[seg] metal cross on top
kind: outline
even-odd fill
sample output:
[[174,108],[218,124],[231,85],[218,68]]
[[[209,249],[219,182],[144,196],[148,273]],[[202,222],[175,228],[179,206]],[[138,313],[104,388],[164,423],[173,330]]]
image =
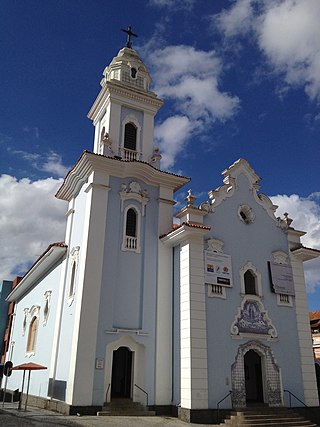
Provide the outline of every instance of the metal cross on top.
[[122,29],[123,32],[127,33],[127,40],[126,47],[130,48],[131,50],[132,46],[131,36],[132,38],[132,36],[137,37],[139,36],[131,31],[131,26],[127,26],[129,27],[126,29]]

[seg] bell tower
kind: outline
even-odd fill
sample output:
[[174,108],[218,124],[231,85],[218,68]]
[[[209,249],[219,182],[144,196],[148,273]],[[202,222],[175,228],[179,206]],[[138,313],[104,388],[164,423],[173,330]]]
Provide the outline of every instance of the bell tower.
[[142,161],[150,163],[156,162],[154,154],[153,140],[154,128],[154,116],[163,104],[162,100],[158,98],[156,94],[148,89],[152,80],[145,65],[136,51],[132,49],[131,36],[136,34],[131,32],[131,26],[125,31],[128,35],[128,40],[126,45],[105,69],[100,83],[101,89],[88,114],[88,118],[92,120],[95,127],[94,146],[94,153],[129,161]]

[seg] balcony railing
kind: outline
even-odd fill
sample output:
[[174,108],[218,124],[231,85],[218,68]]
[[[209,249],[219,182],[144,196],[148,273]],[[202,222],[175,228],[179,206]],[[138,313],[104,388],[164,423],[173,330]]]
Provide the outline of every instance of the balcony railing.
[[137,152],[138,151],[128,149],[126,148],[122,148],[121,151],[121,156],[124,160],[131,161],[140,160],[141,156],[141,153]]
[[137,237],[126,236],[126,241],[125,245],[126,249],[132,250],[136,250],[137,248]]

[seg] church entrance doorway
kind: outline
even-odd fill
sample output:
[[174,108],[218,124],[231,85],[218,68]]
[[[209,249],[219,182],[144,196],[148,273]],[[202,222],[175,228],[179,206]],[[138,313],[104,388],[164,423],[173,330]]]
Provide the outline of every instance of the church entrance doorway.
[[111,398],[131,398],[132,392],[132,372],[133,356],[133,352],[126,347],[119,347],[117,350],[113,351],[112,377],[111,382]]
[[252,350],[247,351],[244,357],[245,378],[245,382],[246,400],[247,405],[264,402],[263,387],[262,368],[261,357],[256,351]]

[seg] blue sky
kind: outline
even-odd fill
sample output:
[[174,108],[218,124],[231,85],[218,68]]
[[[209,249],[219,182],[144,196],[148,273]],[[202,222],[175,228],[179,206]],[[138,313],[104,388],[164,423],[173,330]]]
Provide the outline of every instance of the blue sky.
[[[320,248],[320,190],[319,185],[320,137],[320,2],[316,0],[132,0],[15,0],[2,3],[0,20],[0,78],[0,140],[1,158],[0,199],[1,279],[9,279],[24,271],[49,243],[64,239],[65,204],[53,196],[67,170],[74,164],[84,149],[92,150],[93,144],[93,126],[86,116],[99,90],[103,71],[124,44],[127,36],[120,30],[130,25],[139,37],[133,40],[133,47],[139,52],[153,77],[153,89],[166,101],[156,119],[155,137],[163,155],[163,166],[167,169],[192,177],[191,187],[199,202],[206,200],[208,191],[222,184],[221,172],[240,157],[246,158],[261,178],[261,188],[279,207],[277,215],[281,217],[286,210],[294,220],[293,227],[309,231],[303,241],[306,246]],[[314,261],[306,263],[310,310],[320,308],[320,262]]]

